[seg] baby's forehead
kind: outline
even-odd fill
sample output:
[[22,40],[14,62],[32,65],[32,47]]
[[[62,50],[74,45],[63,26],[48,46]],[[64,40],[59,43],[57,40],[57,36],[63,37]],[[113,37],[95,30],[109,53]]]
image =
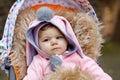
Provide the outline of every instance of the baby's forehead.
[[39,31],[39,36],[42,36],[46,35],[51,36],[52,35],[56,36],[59,35],[63,35],[63,34],[58,28],[54,27],[46,27],[40,30]]
[[[45,25],[39,29],[39,32],[42,32],[51,30],[51,29],[61,33],[62,34],[63,34],[61,30],[56,26],[52,24],[48,24],[46,25]],[[54,33],[54,32],[53,31],[53,33]]]

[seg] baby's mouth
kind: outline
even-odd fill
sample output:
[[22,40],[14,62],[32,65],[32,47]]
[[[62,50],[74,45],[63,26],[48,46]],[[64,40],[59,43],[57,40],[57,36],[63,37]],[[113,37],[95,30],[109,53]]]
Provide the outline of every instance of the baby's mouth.
[[57,47],[55,48],[51,49],[53,50],[57,50],[61,48]]

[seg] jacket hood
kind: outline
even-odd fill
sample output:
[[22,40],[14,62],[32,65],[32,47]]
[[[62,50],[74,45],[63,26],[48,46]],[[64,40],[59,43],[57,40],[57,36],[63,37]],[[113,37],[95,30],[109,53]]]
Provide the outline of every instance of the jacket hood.
[[27,45],[28,43],[27,49],[28,47],[27,52],[27,57],[28,57],[27,61],[28,65],[31,63],[32,59],[35,54],[33,54],[37,51],[39,55],[45,58],[49,58],[50,56],[41,50],[38,45],[38,33],[40,29],[44,26],[48,24],[52,24],[53,25],[60,30],[65,37],[68,43],[68,48],[65,54],[63,55],[67,55],[66,56],[71,54],[75,52],[77,52],[81,57],[82,55],[82,51],[80,47],[77,39],[74,33],[70,24],[64,17],[55,15],[55,16],[52,17],[47,20],[48,19],[44,20],[43,21],[44,17],[43,19],[39,20],[40,18],[35,20],[31,22],[28,29],[26,33]]

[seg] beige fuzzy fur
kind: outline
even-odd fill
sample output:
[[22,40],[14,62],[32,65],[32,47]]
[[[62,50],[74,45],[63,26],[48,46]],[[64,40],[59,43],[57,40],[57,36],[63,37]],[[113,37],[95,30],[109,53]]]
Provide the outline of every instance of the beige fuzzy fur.
[[11,52],[14,52],[10,55],[11,57],[12,65],[15,66],[19,67],[18,68],[18,72],[19,76],[18,80],[22,80],[22,79],[26,74],[26,70],[27,68],[26,63],[26,59],[25,55],[26,51],[26,42],[25,44],[26,40],[25,37],[25,33],[27,29],[30,22],[35,18],[35,14],[30,8],[26,8],[26,9],[20,12],[17,18],[15,27],[13,39],[13,43],[12,47]]
[[78,68],[71,68],[73,69],[68,68],[58,67],[55,72],[52,72],[46,76],[43,80],[96,80],[86,71],[82,71],[80,72]]
[[[95,23],[95,22],[88,14],[82,13],[63,12],[60,11],[59,14],[57,11],[56,14],[61,15],[67,18],[70,22],[76,35],[81,47],[82,47],[84,54],[91,57],[92,58],[96,61],[97,59],[100,55],[101,43],[103,42],[100,32],[100,26],[99,28],[97,23]],[[14,32],[13,43],[12,49],[11,51],[13,52],[11,61],[13,66],[17,66],[19,71],[18,72],[19,76],[19,80],[20,80],[25,76],[27,67],[26,64],[25,53],[26,49],[25,45],[26,45],[25,33],[28,27],[28,25],[34,18],[35,20],[35,11],[31,10],[30,8],[26,8],[25,10],[20,11],[20,13],[19,13],[17,18]]]

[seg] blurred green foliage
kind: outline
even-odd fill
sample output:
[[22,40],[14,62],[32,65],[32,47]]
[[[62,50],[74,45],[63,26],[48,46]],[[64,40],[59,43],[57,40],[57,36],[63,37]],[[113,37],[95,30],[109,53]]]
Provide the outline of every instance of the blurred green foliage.
[[110,40],[110,41],[105,42],[103,45],[102,52],[106,53],[107,55],[107,53],[115,55],[112,53],[119,54],[120,54],[120,45]]
[[7,74],[5,74],[5,72],[0,69],[0,80],[7,80],[8,76],[7,78]]
[[120,70],[119,72],[120,65],[120,61],[119,63],[120,59],[120,45],[115,43],[116,42],[108,41],[107,42],[103,44],[102,52],[102,56],[100,58],[100,64],[104,71],[108,73],[113,79],[114,80],[119,80],[120,76]]

